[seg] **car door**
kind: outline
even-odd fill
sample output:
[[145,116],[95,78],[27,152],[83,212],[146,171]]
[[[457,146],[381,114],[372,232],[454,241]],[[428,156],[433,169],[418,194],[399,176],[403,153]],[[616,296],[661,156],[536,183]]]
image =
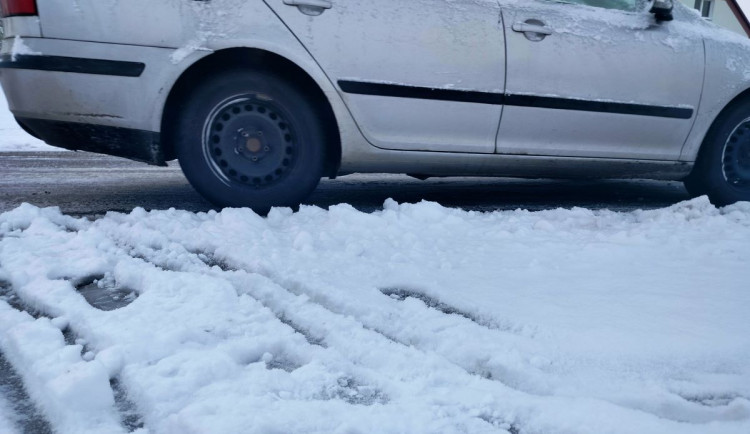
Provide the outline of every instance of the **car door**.
[[508,65],[505,106],[497,143],[497,152],[505,154],[669,160],[677,159],[693,123],[702,91],[704,67],[704,47],[700,37],[680,34],[678,22],[657,23],[645,8],[644,0],[572,0],[566,1],[528,0],[521,3],[514,0],[500,0],[506,30]]
[[304,45],[339,89],[344,100],[366,138],[375,146],[387,149],[482,153],[494,153],[496,136],[502,108],[501,101],[504,89],[505,55],[500,9],[497,0],[429,0],[421,1],[387,0],[265,0]]

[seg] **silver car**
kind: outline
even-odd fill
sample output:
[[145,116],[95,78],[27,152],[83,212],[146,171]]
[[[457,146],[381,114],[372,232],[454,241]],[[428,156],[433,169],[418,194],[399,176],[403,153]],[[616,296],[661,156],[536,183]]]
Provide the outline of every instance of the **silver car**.
[[249,206],[258,210],[298,204],[315,189],[321,177],[354,172],[405,173],[423,177],[460,175],[587,178],[640,178],[684,180],[692,195],[707,194],[716,205],[750,199],[750,43],[702,19],[694,12],[669,0],[161,0],[2,0],[5,38],[0,59],[0,79],[11,109],[22,127],[53,146],[115,155],[159,165],[176,158],[193,187],[219,206]]

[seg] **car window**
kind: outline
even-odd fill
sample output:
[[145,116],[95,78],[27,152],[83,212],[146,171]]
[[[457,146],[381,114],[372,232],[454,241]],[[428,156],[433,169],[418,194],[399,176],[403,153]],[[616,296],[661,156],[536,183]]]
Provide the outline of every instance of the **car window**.
[[642,0],[557,0],[558,2],[580,4],[595,7],[610,9],[614,9],[626,11],[636,11],[642,2]]

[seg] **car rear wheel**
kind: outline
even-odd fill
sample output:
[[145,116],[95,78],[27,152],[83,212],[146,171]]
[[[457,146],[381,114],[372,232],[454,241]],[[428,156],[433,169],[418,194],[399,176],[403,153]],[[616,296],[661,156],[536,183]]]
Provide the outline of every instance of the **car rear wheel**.
[[689,192],[694,196],[707,195],[713,204],[722,206],[741,201],[750,201],[750,101],[736,105],[721,115],[707,135],[695,166],[690,176],[686,179],[685,184]]
[[195,189],[214,204],[224,207],[248,207],[265,214],[273,206],[296,206],[314,190],[322,176],[325,159],[324,131],[311,103],[301,90],[268,72],[237,70],[217,75],[195,88],[184,104],[174,132],[176,153],[184,174]]

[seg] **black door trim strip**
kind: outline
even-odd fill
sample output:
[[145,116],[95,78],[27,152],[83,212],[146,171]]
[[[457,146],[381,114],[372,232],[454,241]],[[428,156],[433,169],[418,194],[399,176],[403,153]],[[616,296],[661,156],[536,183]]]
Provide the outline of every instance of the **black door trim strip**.
[[145,64],[138,62],[120,61],[70,57],[42,55],[26,55],[20,54],[13,56],[7,54],[0,57],[0,69],[18,69],[76,73],[98,75],[118,76],[127,77],[140,77],[145,69]]
[[680,119],[691,119],[695,111],[691,108],[645,105],[638,104],[563,98],[529,95],[503,94],[497,93],[421,87],[381,83],[376,83],[342,80],[337,83],[343,92],[351,94],[393,97],[473,103],[522,107],[528,107],[620,114]]
[[691,119],[693,115],[693,109],[691,108],[646,105],[605,101],[570,99],[529,95],[516,95],[508,94],[505,98],[505,104],[511,106],[583,111],[604,113],[608,113],[657,117],[681,119]]
[[505,95],[501,94],[475,91],[469,91],[450,89],[444,89],[377,83],[349,81],[342,80],[338,82],[341,88],[345,93],[366,95],[420,99],[475,103],[495,105],[504,105]]

